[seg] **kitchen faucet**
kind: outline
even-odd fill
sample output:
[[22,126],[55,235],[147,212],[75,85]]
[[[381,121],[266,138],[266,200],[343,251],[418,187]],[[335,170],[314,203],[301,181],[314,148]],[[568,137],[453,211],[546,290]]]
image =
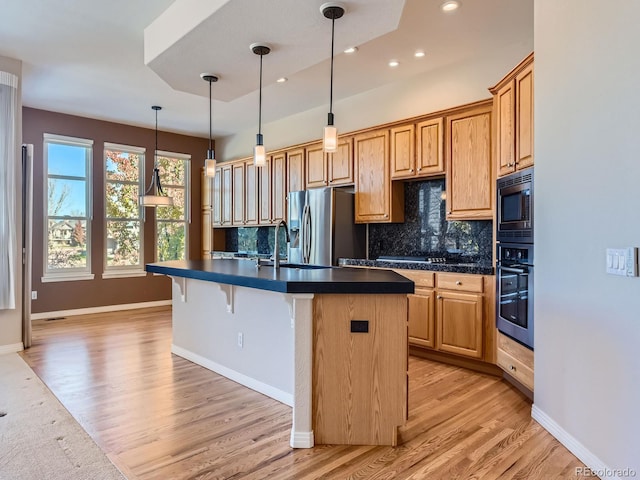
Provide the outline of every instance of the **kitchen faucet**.
[[287,243],[291,242],[290,241],[289,233],[287,225],[284,220],[280,220],[276,225],[275,229],[274,248],[274,252],[273,257],[274,265],[273,263],[274,269],[279,268],[280,264],[279,250],[278,243],[278,238],[279,226],[283,226],[285,230],[285,238]]

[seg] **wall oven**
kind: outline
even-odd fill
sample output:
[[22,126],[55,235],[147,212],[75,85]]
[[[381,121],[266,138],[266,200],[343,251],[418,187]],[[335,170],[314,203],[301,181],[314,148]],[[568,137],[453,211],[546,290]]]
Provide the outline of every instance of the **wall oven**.
[[533,168],[528,168],[498,179],[497,186],[497,240],[501,242],[518,243],[533,243]]
[[497,278],[497,326],[500,331],[532,349],[533,345],[534,326],[533,317],[533,273],[534,269],[533,256],[533,245],[500,243],[498,247]]

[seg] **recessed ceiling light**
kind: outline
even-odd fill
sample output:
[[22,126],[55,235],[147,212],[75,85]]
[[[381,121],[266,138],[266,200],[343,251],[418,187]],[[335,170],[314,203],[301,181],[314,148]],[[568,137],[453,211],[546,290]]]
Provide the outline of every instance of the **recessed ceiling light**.
[[344,53],[348,54],[352,54],[358,51],[358,48],[354,46],[352,47],[350,47],[344,50]]
[[285,77],[282,77],[277,79],[277,83],[283,83],[289,80]]
[[459,2],[455,0],[448,0],[441,5],[441,10],[444,12],[452,12],[456,10],[460,7],[460,2]]
[[425,56],[425,52],[421,50],[417,50],[414,54],[414,55],[416,58],[420,58]]
[[400,63],[396,60],[392,60],[388,63],[389,67],[397,67],[399,64]]

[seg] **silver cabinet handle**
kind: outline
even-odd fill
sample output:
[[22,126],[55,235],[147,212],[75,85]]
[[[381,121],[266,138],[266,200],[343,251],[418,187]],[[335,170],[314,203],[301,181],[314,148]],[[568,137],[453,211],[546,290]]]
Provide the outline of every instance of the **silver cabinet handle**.
[[516,371],[516,367],[513,365],[509,365],[509,370],[514,371]]
[[460,286],[461,284],[462,286],[462,282],[460,281],[456,281],[456,285]]
[[435,298],[440,299],[442,299],[442,297],[443,296],[439,295]]
[[410,172],[413,173],[414,171],[413,167],[412,169],[411,167]]

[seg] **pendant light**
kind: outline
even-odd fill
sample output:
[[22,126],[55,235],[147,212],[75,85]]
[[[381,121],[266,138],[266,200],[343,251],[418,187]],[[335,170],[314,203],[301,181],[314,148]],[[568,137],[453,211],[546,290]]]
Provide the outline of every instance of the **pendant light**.
[[333,3],[325,3],[320,8],[320,10],[324,16],[332,21],[331,48],[331,63],[330,86],[330,102],[327,126],[325,126],[323,134],[323,150],[326,152],[335,152],[337,149],[337,129],[334,125],[334,116],[332,111],[333,95],[333,82],[334,60],[334,43],[335,19],[339,19],[344,15],[345,11],[344,7],[339,4]]
[[253,53],[260,56],[260,69],[259,92],[259,116],[258,131],[256,145],[254,148],[254,165],[258,167],[262,167],[266,165],[266,153],[263,142],[263,137],[261,131],[261,118],[262,96],[262,80],[263,60],[263,56],[270,53],[270,47],[256,43],[249,46]]
[[215,153],[212,147],[212,83],[218,81],[218,77],[209,73],[201,73],[201,78],[209,83],[209,146],[207,152],[207,156],[205,160],[205,176],[210,177],[215,177],[216,164]]
[[174,205],[173,198],[168,196],[164,191],[161,185],[158,164],[158,158],[157,154],[158,150],[158,111],[163,108],[159,106],[153,106],[151,107],[155,112],[155,139],[154,162],[154,168],[151,182],[144,195],[140,196],[140,204],[145,207],[170,206]]

